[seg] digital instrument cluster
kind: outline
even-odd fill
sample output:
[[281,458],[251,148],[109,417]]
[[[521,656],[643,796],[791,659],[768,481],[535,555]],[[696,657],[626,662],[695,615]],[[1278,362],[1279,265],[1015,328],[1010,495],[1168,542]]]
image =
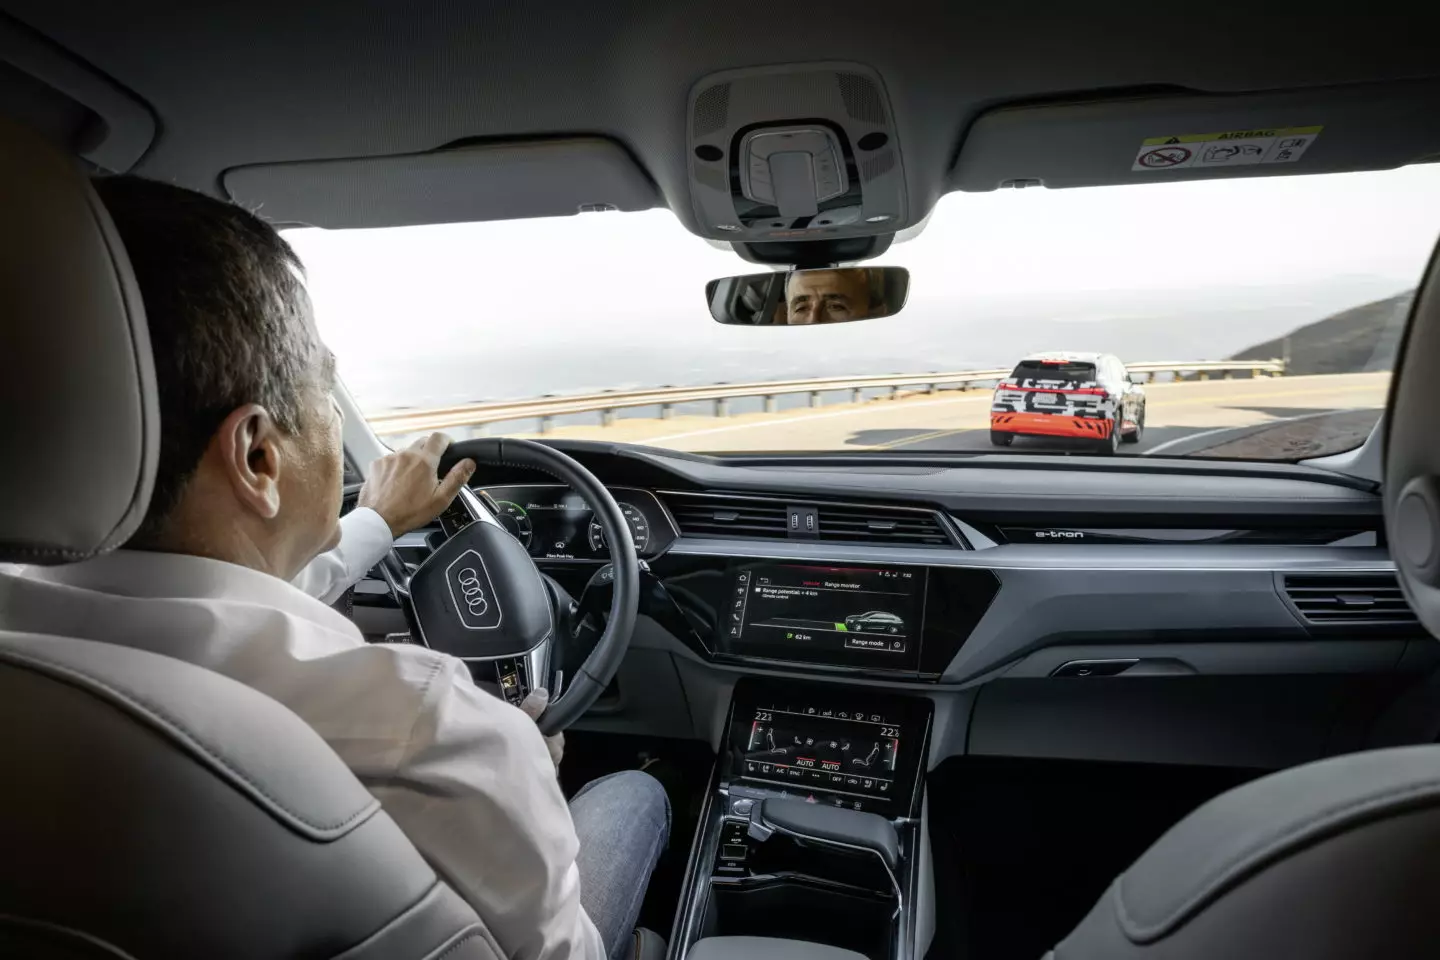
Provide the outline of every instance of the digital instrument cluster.
[[[590,507],[578,493],[562,485],[507,485],[481,488],[494,502],[500,524],[527,548],[530,556],[538,560],[606,560],[610,555],[604,532]],[[649,491],[625,488],[611,488],[627,524],[638,556],[651,557],[663,552],[677,534],[661,503]]]

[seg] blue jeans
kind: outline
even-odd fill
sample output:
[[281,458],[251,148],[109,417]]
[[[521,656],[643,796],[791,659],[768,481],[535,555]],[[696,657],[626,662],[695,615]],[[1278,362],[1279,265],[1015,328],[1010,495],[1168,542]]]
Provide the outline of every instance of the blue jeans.
[[631,954],[634,931],[649,879],[667,842],[671,818],[668,798],[658,781],[642,771],[628,770],[602,777],[584,785],[568,804],[580,844],[577,859],[582,907],[598,929],[610,960],[626,960]]

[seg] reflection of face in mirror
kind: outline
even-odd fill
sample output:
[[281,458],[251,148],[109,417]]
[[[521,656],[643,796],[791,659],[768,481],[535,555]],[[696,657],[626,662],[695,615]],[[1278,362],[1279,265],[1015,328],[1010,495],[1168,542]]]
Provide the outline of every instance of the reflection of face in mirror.
[[723,324],[753,326],[822,325],[888,317],[898,313],[905,303],[909,285],[909,272],[899,267],[828,267],[815,269],[753,274],[721,278],[710,282],[706,288],[706,298],[712,318]]
[[794,271],[789,275],[786,285],[787,325],[806,325],[867,319],[870,315],[871,285],[868,269],[823,270]]

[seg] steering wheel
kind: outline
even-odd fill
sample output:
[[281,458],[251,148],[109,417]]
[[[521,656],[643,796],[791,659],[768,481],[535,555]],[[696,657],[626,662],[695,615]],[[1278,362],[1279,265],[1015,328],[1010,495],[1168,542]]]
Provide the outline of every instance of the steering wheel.
[[582,715],[606,689],[628,648],[637,615],[641,585],[639,564],[628,525],[617,502],[597,478],[574,459],[544,444],[518,439],[490,438],[453,443],[439,464],[438,475],[443,477],[456,461],[469,457],[479,464],[542,470],[581,495],[603,530],[614,572],[612,597],[606,626],[591,652],[573,677],[559,677],[552,655],[560,617],[554,598],[526,548],[506,531],[467,487],[457,497],[472,519],[431,554],[409,579],[408,590],[418,639],[432,649],[472,662],[493,662],[519,679],[520,690],[502,688],[502,693],[517,700],[526,688],[546,687],[555,697],[537,722],[546,736],[563,730]]

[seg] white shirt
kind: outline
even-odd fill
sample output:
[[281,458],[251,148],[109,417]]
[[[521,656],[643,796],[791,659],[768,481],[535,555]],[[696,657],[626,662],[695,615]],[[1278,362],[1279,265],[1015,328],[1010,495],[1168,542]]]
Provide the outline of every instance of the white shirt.
[[393,546],[393,537],[387,522],[375,511],[367,507],[358,507],[340,519],[341,538],[337,547],[316,557],[291,582],[295,587],[326,604],[335,603],[345,591],[364,577],[385,555]]
[[354,625],[342,615],[277,578],[240,566],[198,557],[124,550],[71,566],[29,568],[23,576],[0,574],[0,628],[121,644],[189,661],[247,684],[289,707],[318,732],[365,785],[435,869],[475,908],[508,957],[524,960],[603,960],[604,950],[598,931],[580,906],[576,834],[544,742],[535,724],[516,708],[474,686],[464,662],[417,646],[366,644]]

